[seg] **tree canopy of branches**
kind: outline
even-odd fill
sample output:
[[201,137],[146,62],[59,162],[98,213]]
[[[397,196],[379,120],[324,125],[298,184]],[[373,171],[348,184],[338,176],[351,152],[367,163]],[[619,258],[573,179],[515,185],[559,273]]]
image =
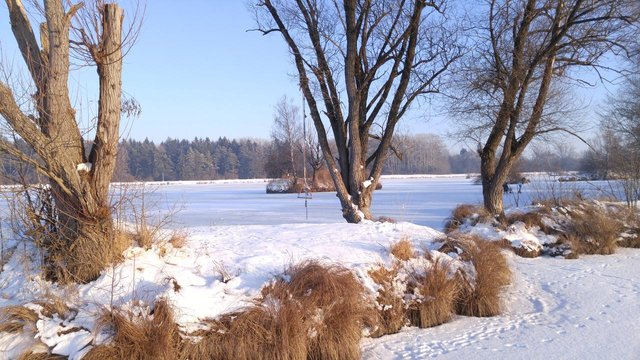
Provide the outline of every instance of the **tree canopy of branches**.
[[486,0],[474,41],[475,49],[469,52],[461,73],[462,94],[454,111],[467,115],[473,115],[473,123],[463,122],[467,128],[478,135],[484,205],[489,212],[500,215],[503,211],[502,187],[511,168],[534,138],[556,131],[563,131],[574,134],[570,126],[562,121],[567,114],[569,103],[558,94],[569,80],[580,82],[573,68],[591,69],[602,75],[602,70],[620,70],[607,68],[605,58],[609,56],[626,55],[625,40],[635,19],[631,10],[637,3],[632,0]]
[[630,205],[635,205],[640,198],[640,77],[636,75],[627,79],[615,96],[610,98],[608,106],[602,120],[603,138],[608,139],[603,145],[603,149],[606,154],[606,169],[621,181],[626,201]]
[[[459,48],[446,28],[443,13],[447,10],[444,1],[417,1],[321,0],[259,0],[254,7],[259,31],[264,34],[279,33],[286,43],[293,57],[303,95],[308,105],[325,161],[334,182],[345,219],[350,223],[372,218],[370,208],[373,193],[392,145],[393,132],[398,122],[407,112],[415,100],[426,94],[438,91],[439,80],[459,54]],[[371,152],[367,152],[371,138],[379,140],[378,146]],[[325,121],[329,126],[336,147],[331,147]]]
[[[115,4],[99,1],[85,8],[83,3],[70,4],[61,0],[47,0],[37,5],[44,15],[45,22],[39,26],[40,42],[36,40],[36,32],[31,24],[21,0],[6,0],[9,12],[12,30],[31,78],[33,104],[25,105],[19,102],[11,84],[0,82],[0,114],[17,135],[33,149],[34,157],[29,156],[9,142],[0,141],[1,150],[32,166],[49,180],[55,211],[47,220],[53,222],[52,231],[44,237],[49,260],[55,262],[51,276],[58,279],[63,278],[84,282],[93,279],[116,255],[112,248],[114,232],[109,200],[108,188],[115,165],[122,105],[121,96],[122,51],[124,39],[122,35],[123,10]],[[72,50],[85,61],[96,64],[99,84],[99,102],[95,134],[90,151],[85,152],[85,143],[76,119],[76,112],[71,105],[69,88],[70,56]],[[65,251],[64,256],[51,252]]]

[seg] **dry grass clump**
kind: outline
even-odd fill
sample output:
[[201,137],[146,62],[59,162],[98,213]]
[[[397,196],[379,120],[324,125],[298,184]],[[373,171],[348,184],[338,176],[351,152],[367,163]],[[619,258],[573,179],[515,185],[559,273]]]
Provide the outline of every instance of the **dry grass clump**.
[[179,232],[177,231],[172,233],[168,241],[174,248],[182,248],[187,244],[187,240],[188,238],[187,233],[183,232]]
[[390,248],[390,252],[396,259],[404,261],[411,259],[416,257],[416,253],[411,242],[407,237],[403,237],[403,238],[391,244]]
[[226,316],[219,320],[213,321],[211,330],[197,335],[202,336],[202,341],[185,346],[185,356],[189,358],[242,359],[360,359],[359,343],[367,310],[364,301],[364,290],[362,286],[348,269],[337,266],[326,266],[314,261],[306,261],[287,270],[282,278],[276,280],[262,290],[262,299],[245,311]]
[[514,247],[512,246],[511,248],[514,252],[517,255],[521,257],[528,258],[536,258],[542,255],[542,248],[537,248],[539,247],[533,248],[524,246],[518,247]]
[[106,313],[100,319],[103,326],[112,326],[114,334],[112,341],[105,345],[100,345],[93,348],[85,355],[84,359],[91,360],[114,359],[138,359],[142,360],[149,359],[176,359],[180,357],[181,340],[178,327],[174,321],[171,308],[165,299],[157,300],[151,313],[137,315],[129,312],[117,311]]
[[537,227],[546,233],[548,229],[542,220],[543,218],[539,212],[530,212],[524,213],[519,212],[513,213],[508,215],[506,219],[509,225],[513,224],[517,222],[521,222],[525,224],[526,227],[530,229],[534,227]]
[[11,306],[0,309],[0,332],[15,333],[23,332],[25,327],[35,331],[36,327],[35,325],[38,319],[38,315],[35,311],[23,306]]
[[626,231],[622,237],[618,239],[617,245],[621,247],[630,248],[640,248],[640,231],[637,230],[639,229],[636,229],[632,231]]
[[611,219],[601,212],[591,208],[587,208],[580,212],[572,212],[572,221],[567,224],[564,236],[566,240],[576,254],[590,254],[609,255],[615,253],[619,236],[621,231],[621,226],[619,222]]
[[186,344],[183,356],[188,359],[283,359],[287,360],[306,359],[308,340],[301,313],[300,305],[292,299],[286,299],[282,302],[272,301],[263,302],[241,312],[228,314],[217,320],[210,322],[211,330],[196,335],[202,336],[199,342]]
[[500,247],[492,242],[483,240],[475,235],[463,237],[451,238],[448,241],[453,243],[453,247],[462,250],[461,259],[468,261],[472,264],[475,270],[475,276],[461,269],[456,273],[459,289],[455,302],[455,311],[460,315],[484,317],[499,315],[501,308],[500,295],[504,288],[511,283],[511,272],[506,259]]
[[311,336],[310,340],[308,357],[314,359],[360,359],[359,343],[361,335],[366,308],[364,301],[364,288],[350,271],[344,267],[334,266],[325,266],[315,261],[307,261],[289,269],[285,274],[291,278],[287,284],[280,279],[279,284],[285,287],[289,296],[299,300],[306,315]]
[[68,358],[65,356],[52,354],[45,352],[33,352],[29,351],[28,353],[22,354],[16,359],[19,360],[63,360]]
[[634,248],[640,248],[640,215],[636,208],[631,209],[624,206],[614,209],[612,216],[619,220],[621,229],[621,233],[617,243],[619,247]]
[[510,240],[506,239],[502,239],[500,240],[492,241],[493,244],[502,249],[513,251],[517,255],[521,257],[530,258],[534,258],[539,257],[542,253],[543,247],[538,244],[527,243],[527,240],[521,241],[521,246],[515,246]]
[[471,221],[472,225],[489,220],[491,216],[483,207],[479,206],[466,204],[462,204],[457,206],[452,212],[444,226],[444,232],[449,233],[457,229],[467,221]]
[[398,266],[397,264],[390,269],[382,266],[373,269],[368,272],[369,276],[380,286],[377,291],[376,302],[376,315],[372,325],[370,323],[372,329],[370,336],[374,338],[389,334],[393,334],[399,332],[403,326],[408,323],[407,314],[402,296],[402,292],[397,289]]
[[450,265],[446,262],[436,259],[432,264],[431,268],[427,270],[426,275],[417,279],[417,283],[414,288],[414,293],[419,294],[420,298],[413,304],[409,307],[409,317],[412,325],[422,328],[426,328],[436,326],[445,323],[449,321],[454,312],[454,302],[457,296],[458,288],[456,281],[450,277],[451,270]]

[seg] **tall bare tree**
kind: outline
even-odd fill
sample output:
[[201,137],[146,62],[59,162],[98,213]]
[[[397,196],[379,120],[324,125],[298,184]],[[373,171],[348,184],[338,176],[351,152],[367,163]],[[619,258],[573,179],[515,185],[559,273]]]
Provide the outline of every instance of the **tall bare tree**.
[[602,70],[613,70],[604,59],[609,55],[617,56],[626,53],[624,42],[632,24],[637,21],[632,10],[638,3],[634,0],[488,0],[484,2],[478,33],[474,37],[476,48],[470,51],[463,74],[462,84],[465,90],[455,109],[474,116],[474,123],[463,122],[467,131],[477,131],[482,135],[479,148],[484,205],[491,214],[503,213],[502,187],[511,169],[525,149],[534,138],[556,131],[562,131],[576,135],[573,128],[561,120],[567,115],[567,102],[562,103],[558,91],[567,80],[585,81],[576,78],[577,73],[574,68],[593,69],[602,77]]
[[299,118],[299,108],[292,103],[285,95],[278,102],[275,107],[274,124],[273,122],[271,136],[274,141],[284,145],[287,150],[287,155],[288,169],[293,177],[297,178],[297,167],[303,165],[304,160],[297,156],[300,150],[304,140],[301,122]]
[[[122,47],[124,41],[122,36],[123,10],[116,4],[96,0],[94,8],[83,8],[83,3],[70,4],[62,0],[45,0],[40,9],[44,14],[45,22],[39,26],[40,42],[36,40],[36,34],[21,0],[6,0],[13,33],[31,78],[35,106],[27,107],[18,103],[10,85],[0,81],[0,115],[19,136],[32,147],[37,157],[30,157],[8,142],[0,141],[0,149],[35,168],[49,180],[55,209],[53,231],[49,235],[55,238],[48,251],[61,251],[64,255],[49,254],[49,259],[55,259],[56,275],[83,282],[93,279],[116,255],[112,248],[114,233],[108,190],[115,165],[122,105],[121,99]],[[70,54],[75,49],[80,56],[96,65],[99,84],[99,97],[97,121],[94,138],[89,152],[85,152],[85,143],[76,118],[76,111],[71,105],[69,88]]]
[[602,129],[603,139],[608,133],[611,138],[603,149],[606,153],[607,167],[620,180],[627,204],[635,207],[640,197],[640,76],[636,75],[628,78],[617,92],[616,96],[610,97],[606,111],[603,115],[602,122]]
[[[264,34],[279,33],[286,43],[293,57],[299,78],[299,83],[309,108],[327,166],[334,182],[345,220],[355,223],[372,218],[370,210],[373,192],[377,184],[390,148],[395,127],[414,102],[423,95],[438,91],[439,80],[459,54],[457,45],[446,28],[443,14],[446,10],[445,1],[405,0],[378,1],[362,0],[258,0],[254,6],[259,30]],[[324,120],[328,122],[335,145],[335,152],[331,149]],[[379,144],[372,153],[367,152],[370,138],[379,139]]]

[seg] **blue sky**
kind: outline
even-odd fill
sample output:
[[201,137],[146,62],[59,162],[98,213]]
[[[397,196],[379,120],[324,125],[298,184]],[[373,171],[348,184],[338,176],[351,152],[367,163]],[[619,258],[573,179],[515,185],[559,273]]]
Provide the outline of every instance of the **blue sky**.
[[[141,118],[123,124],[123,137],[142,140],[146,137],[157,142],[168,138],[220,137],[237,138],[245,137],[269,138],[274,105],[284,95],[299,102],[300,97],[294,75],[295,70],[284,42],[277,33],[266,36],[247,30],[255,27],[252,16],[243,0],[190,0],[186,2],[170,0],[147,0],[143,26],[137,42],[124,60],[123,90],[138,100],[143,109]],[[447,134],[448,128],[446,120],[436,115],[438,98],[421,102],[421,108],[415,110],[401,121],[400,130],[406,132]],[[8,21],[6,6],[3,1],[0,7],[0,40],[5,61],[20,63]],[[74,74],[70,84],[78,90],[78,99],[95,98],[94,69],[88,68]],[[603,90],[585,90],[586,101],[596,105],[602,96]],[[453,152],[462,145],[447,141]]]

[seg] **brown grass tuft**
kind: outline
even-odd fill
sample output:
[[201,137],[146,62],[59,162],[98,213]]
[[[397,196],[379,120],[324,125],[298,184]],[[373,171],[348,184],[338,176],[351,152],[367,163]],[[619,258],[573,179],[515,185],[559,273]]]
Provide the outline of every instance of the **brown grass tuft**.
[[35,330],[35,324],[38,319],[38,314],[34,311],[23,306],[11,306],[0,309],[0,332],[17,333],[22,332],[25,326]]
[[186,233],[182,232],[173,232],[170,237],[168,241],[174,248],[183,248],[187,243],[187,241],[188,237]]
[[446,224],[445,222],[444,231],[445,233],[449,233],[456,230],[468,220],[471,220],[474,225],[480,222],[486,221],[492,218],[490,215],[483,207],[474,205],[465,204],[461,204],[456,207],[448,218]]
[[33,352],[29,351],[29,352],[20,355],[17,360],[63,360],[68,358],[65,356],[57,355],[44,352]]
[[523,222],[527,228],[531,229],[536,226],[546,233],[546,226],[542,220],[543,219],[540,213],[536,212],[532,212],[522,213],[513,213],[507,216],[507,220],[508,224],[513,224],[517,222]]
[[535,258],[539,257],[542,253],[542,248],[536,248],[534,249],[522,246],[523,247],[512,247],[513,250],[515,254],[521,257],[528,258]]
[[624,234],[628,236],[625,236],[621,237],[618,241],[618,246],[628,248],[640,248],[640,232],[636,231],[631,232],[627,232]]
[[306,261],[289,269],[286,274],[291,278],[287,285],[288,293],[300,302],[307,318],[309,330],[311,334],[308,351],[308,357],[314,359],[360,359],[360,354],[359,340],[360,341],[366,308],[364,304],[364,289],[355,277],[352,272],[345,268],[337,266],[326,266],[314,261]]
[[153,232],[146,226],[142,226],[138,228],[133,236],[134,241],[141,247],[147,249],[151,248],[154,241]]
[[86,354],[84,359],[105,359],[114,358],[123,359],[127,358],[134,359],[177,359],[180,354],[180,337],[178,328],[173,319],[173,315],[167,300],[156,300],[152,313],[144,315],[135,315],[129,312],[115,311],[104,314],[101,319],[101,324],[112,326],[114,333],[112,342],[107,345],[102,345],[95,347]]
[[390,252],[396,259],[404,261],[411,259],[416,257],[416,253],[411,242],[407,237],[403,237],[403,238],[391,244],[390,248]]
[[457,247],[462,249],[461,259],[470,261],[475,269],[475,279],[461,268],[456,275],[459,289],[455,304],[456,313],[461,315],[485,317],[499,315],[501,307],[500,295],[503,289],[511,283],[511,272],[506,259],[499,246],[491,242],[483,240],[478,237],[462,237],[448,240],[455,243]]
[[372,329],[370,336],[374,338],[389,334],[397,333],[407,322],[407,311],[405,308],[402,296],[398,294],[396,287],[396,279],[398,275],[398,267],[397,265],[389,269],[383,266],[378,267],[369,271],[369,276],[381,287],[377,290],[376,305],[376,315],[373,320],[372,324],[369,324]]
[[308,342],[306,330],[301,315],[300,304],[292,299],[286,299],[282,302],[271,300],[256,305],[242,312],[225,315],[221,319],[210,322],[211,330],[201,334],[201,340],[195,343],[188,343],[185,347],[184,357],[190,359],[299,359],[306,359]]
[[197,335],[202,336],[202,341],[185,346],[185,356],[189,358],[244,359],[360,359],[360,341],[364,318],[367,310],[363,303],[364,290],[353,274],[348,269],[337,266],[326,266],[314,261],[307,261],[291,267],[285,273],[285,277],[276,280],[262,289],[262,299],[246,310],[211,322],[211,330]]
[[578,254],[590,254],[609,255],[615,253],[620,232],[621,232],[621,226],[619,222],[608,217],[596,209],[588,208],[580,212],[572,212],[572,220],[567,226],[565,234],[565,239],[571,246],[572,250]]
[[48,300],[35,302],[35,303],[43,307],[42,308],[41,312],[43,316],[51,318],[56,314],[61,319],[66,319],[70,313],[70,309],[63,300],[58,297],[54,296],[49,296]]
[[410,306],[409,317],[412,325],[422,328],[426,328],[436,326],[448,322],[454,312],[454,302],[458,292],[457,283],[450,276],[451,267],[448,263],[436,259],[424,277],[418,279],[418,283],[414,289],[423,297],[418,302]]

